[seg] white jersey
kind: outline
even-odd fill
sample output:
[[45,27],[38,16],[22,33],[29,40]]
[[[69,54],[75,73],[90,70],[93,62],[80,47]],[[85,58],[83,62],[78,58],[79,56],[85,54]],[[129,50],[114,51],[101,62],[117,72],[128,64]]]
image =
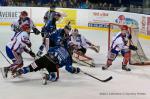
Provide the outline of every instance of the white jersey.
[[20,54],[23,52],[24,52],[24,47],[25,49],[27,45],[30,44],[31,44],[29,37],[29,34],[27,32],[23,31],[24,32],[19,32],[12,41],[11,41],[7,44],[7,48],[8,47],[14,51]]
[[90,47],[90,43],[91,45],[90,41],[89,41],[83,36],[79,34],[76,36],[71,35],[71,39],[69,43],[72,43],[78,46],[78,48],[82,48],[82,47],[86,48]]
[[123,49],[128,49],[127,42],[128,44],[128,38],[126,34],[126,37],[122,37],[121,34],[121,32],[119,32],[113,39],[111,47],[111,49],[115,49],[115,50],[119,51]]
[[20,32],[21,31],[20,27],[25,24],[28,24],[30,27],[30,29],[35,28],[35,26],[32,20],[28,17],[24,18],[26,19],[19,19],[15,22],[12,23],[11,28],[12,30],[16,32]]

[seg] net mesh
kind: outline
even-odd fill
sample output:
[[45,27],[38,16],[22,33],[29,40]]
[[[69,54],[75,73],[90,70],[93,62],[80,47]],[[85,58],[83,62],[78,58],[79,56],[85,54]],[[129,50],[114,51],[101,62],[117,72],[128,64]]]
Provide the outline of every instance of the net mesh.
[[149,60],[145,54],[141,45],[138,38],[139,29],[137,28],[130,28],[131,33],[132,35],[132,39],[131,44],[135,44],[133,45],[137,46],[138,50],[136,51],[131,51],[131,53],[130,64],[135,65],[150,65],[150,61]]

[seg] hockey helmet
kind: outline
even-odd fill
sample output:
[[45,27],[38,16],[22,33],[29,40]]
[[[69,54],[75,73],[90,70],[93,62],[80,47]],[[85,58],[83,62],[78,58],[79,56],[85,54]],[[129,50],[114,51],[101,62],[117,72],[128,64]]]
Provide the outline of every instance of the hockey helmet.
[[78,28],[77,30],[75,27],[74,32],[78,32]]
[[128,30],[128,26],[126,25],[122,25],[121,28],[121,30]]
[[55,16],[61,17],[61,14],[59,12],[55,12],[54,15]]
[[30,29],[30,28],[29,24],[23,24],[21,27],[22,32],[23,31],[27,31],[26,30]]
[[54,11],[56,7],[53,3],[51,6],[50,4],[50,10],[53,11]]
[[28,16],[28,15],[27,11],[22,11],[21,14],[23,16]]

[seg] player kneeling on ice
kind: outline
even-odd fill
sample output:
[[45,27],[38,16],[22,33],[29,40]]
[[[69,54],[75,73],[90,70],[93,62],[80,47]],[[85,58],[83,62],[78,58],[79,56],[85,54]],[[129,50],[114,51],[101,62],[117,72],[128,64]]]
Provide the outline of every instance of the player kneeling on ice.
[[79,33],[78,29],[74,29],[71,34],[70,36],[71,40],[70,42],[69,42],[73,52],[74,54],[74,52],[80,55],[85,55],[87,48],[89,48],[93,50],[98,53],[99,51],[99,46],[96,46],[86,39],[83,35],[79,34]]
[[17,70],[16,74],[17,76],[21,74],[25,74],[31,72],[35,72],[41,69],[46,68],[46,69],[48,72],[48,74],[45,73],[43,78],[44,80],[44,85],[46,82],[46,80],[55,81],[59,78],[59,72],[58,68],[60,68],[64,66],[65,66],[65,68],[68,72],[77,74],[78,73],[80,72],[80,68],[76,67],[76,68],[72,66],[72,61],[71,57],[68,52],[64,47],[58,46],[54,46],[56,47],[51,47],[46,55],[43,56],[36,60],[28,66],[26,67],[20,68],[22,69]]
[[132,45],[129,43],[132,37],[130,33],[129,35],[128,26],[124,25],[122,26],[121,27],[121,32],[118,33],[113,39],[111,47],[108,54],[108,57],[106,66],[104,66],[103,65],[102,70],[106,70],[108,67],[112,65],[112,63],[118,55],[120,51],[123,57],[122,68],[122,70],[131,71],[131,69],[127,67],[128,61],[129,63],[130,55],[130,50],[135,50],[136,52],[137,48],[137,47],[133,45]]
[[12,60],[13,64],[12,64],[8,67],[6,67],[2,68],[3,77],[6,78],[7,78],[7,74],[9,70],[12,71],[12,75],[13,75],[15,71],[19,68],[23,66],[23,63],[22,54],[24,51],[29,54],[33,57],[35,57],[35,55],[32,51],[27,49],[26,46],[29,48],[31,48],[31,43],[29,38],[30,28],[28,24],[24,24],[23,26],[22,24],[21,30],[22,28],[22,32],[20,32],[14,37],[16,38],[11,41],[6,45],[6,53],[8,57]]

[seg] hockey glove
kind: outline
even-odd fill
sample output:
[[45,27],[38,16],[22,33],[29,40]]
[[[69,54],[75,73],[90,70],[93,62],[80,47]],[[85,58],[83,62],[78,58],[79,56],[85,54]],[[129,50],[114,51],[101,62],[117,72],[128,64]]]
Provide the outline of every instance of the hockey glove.
[[33,44],[29,43],[27,45],[30,49],[32,45]]
[[40,31],[36,28],[31,29],[33,30],[33,31],[36,35],[40,34]]
[[135,51],[139,49],[135,46],[133,45],[132,44],[131,46],[130,44],[129,49]]
[[80,73],[80,68],[76,67],[78,68],[73,67],[72,69],[74,70],[71,72],[77,74]]
[[35,53],[31,51],[29,51],[29,53],[32,57],[36,57]]
[[132,35],[130,33],[128,36],[129,41],[130,40],[132,39]]

